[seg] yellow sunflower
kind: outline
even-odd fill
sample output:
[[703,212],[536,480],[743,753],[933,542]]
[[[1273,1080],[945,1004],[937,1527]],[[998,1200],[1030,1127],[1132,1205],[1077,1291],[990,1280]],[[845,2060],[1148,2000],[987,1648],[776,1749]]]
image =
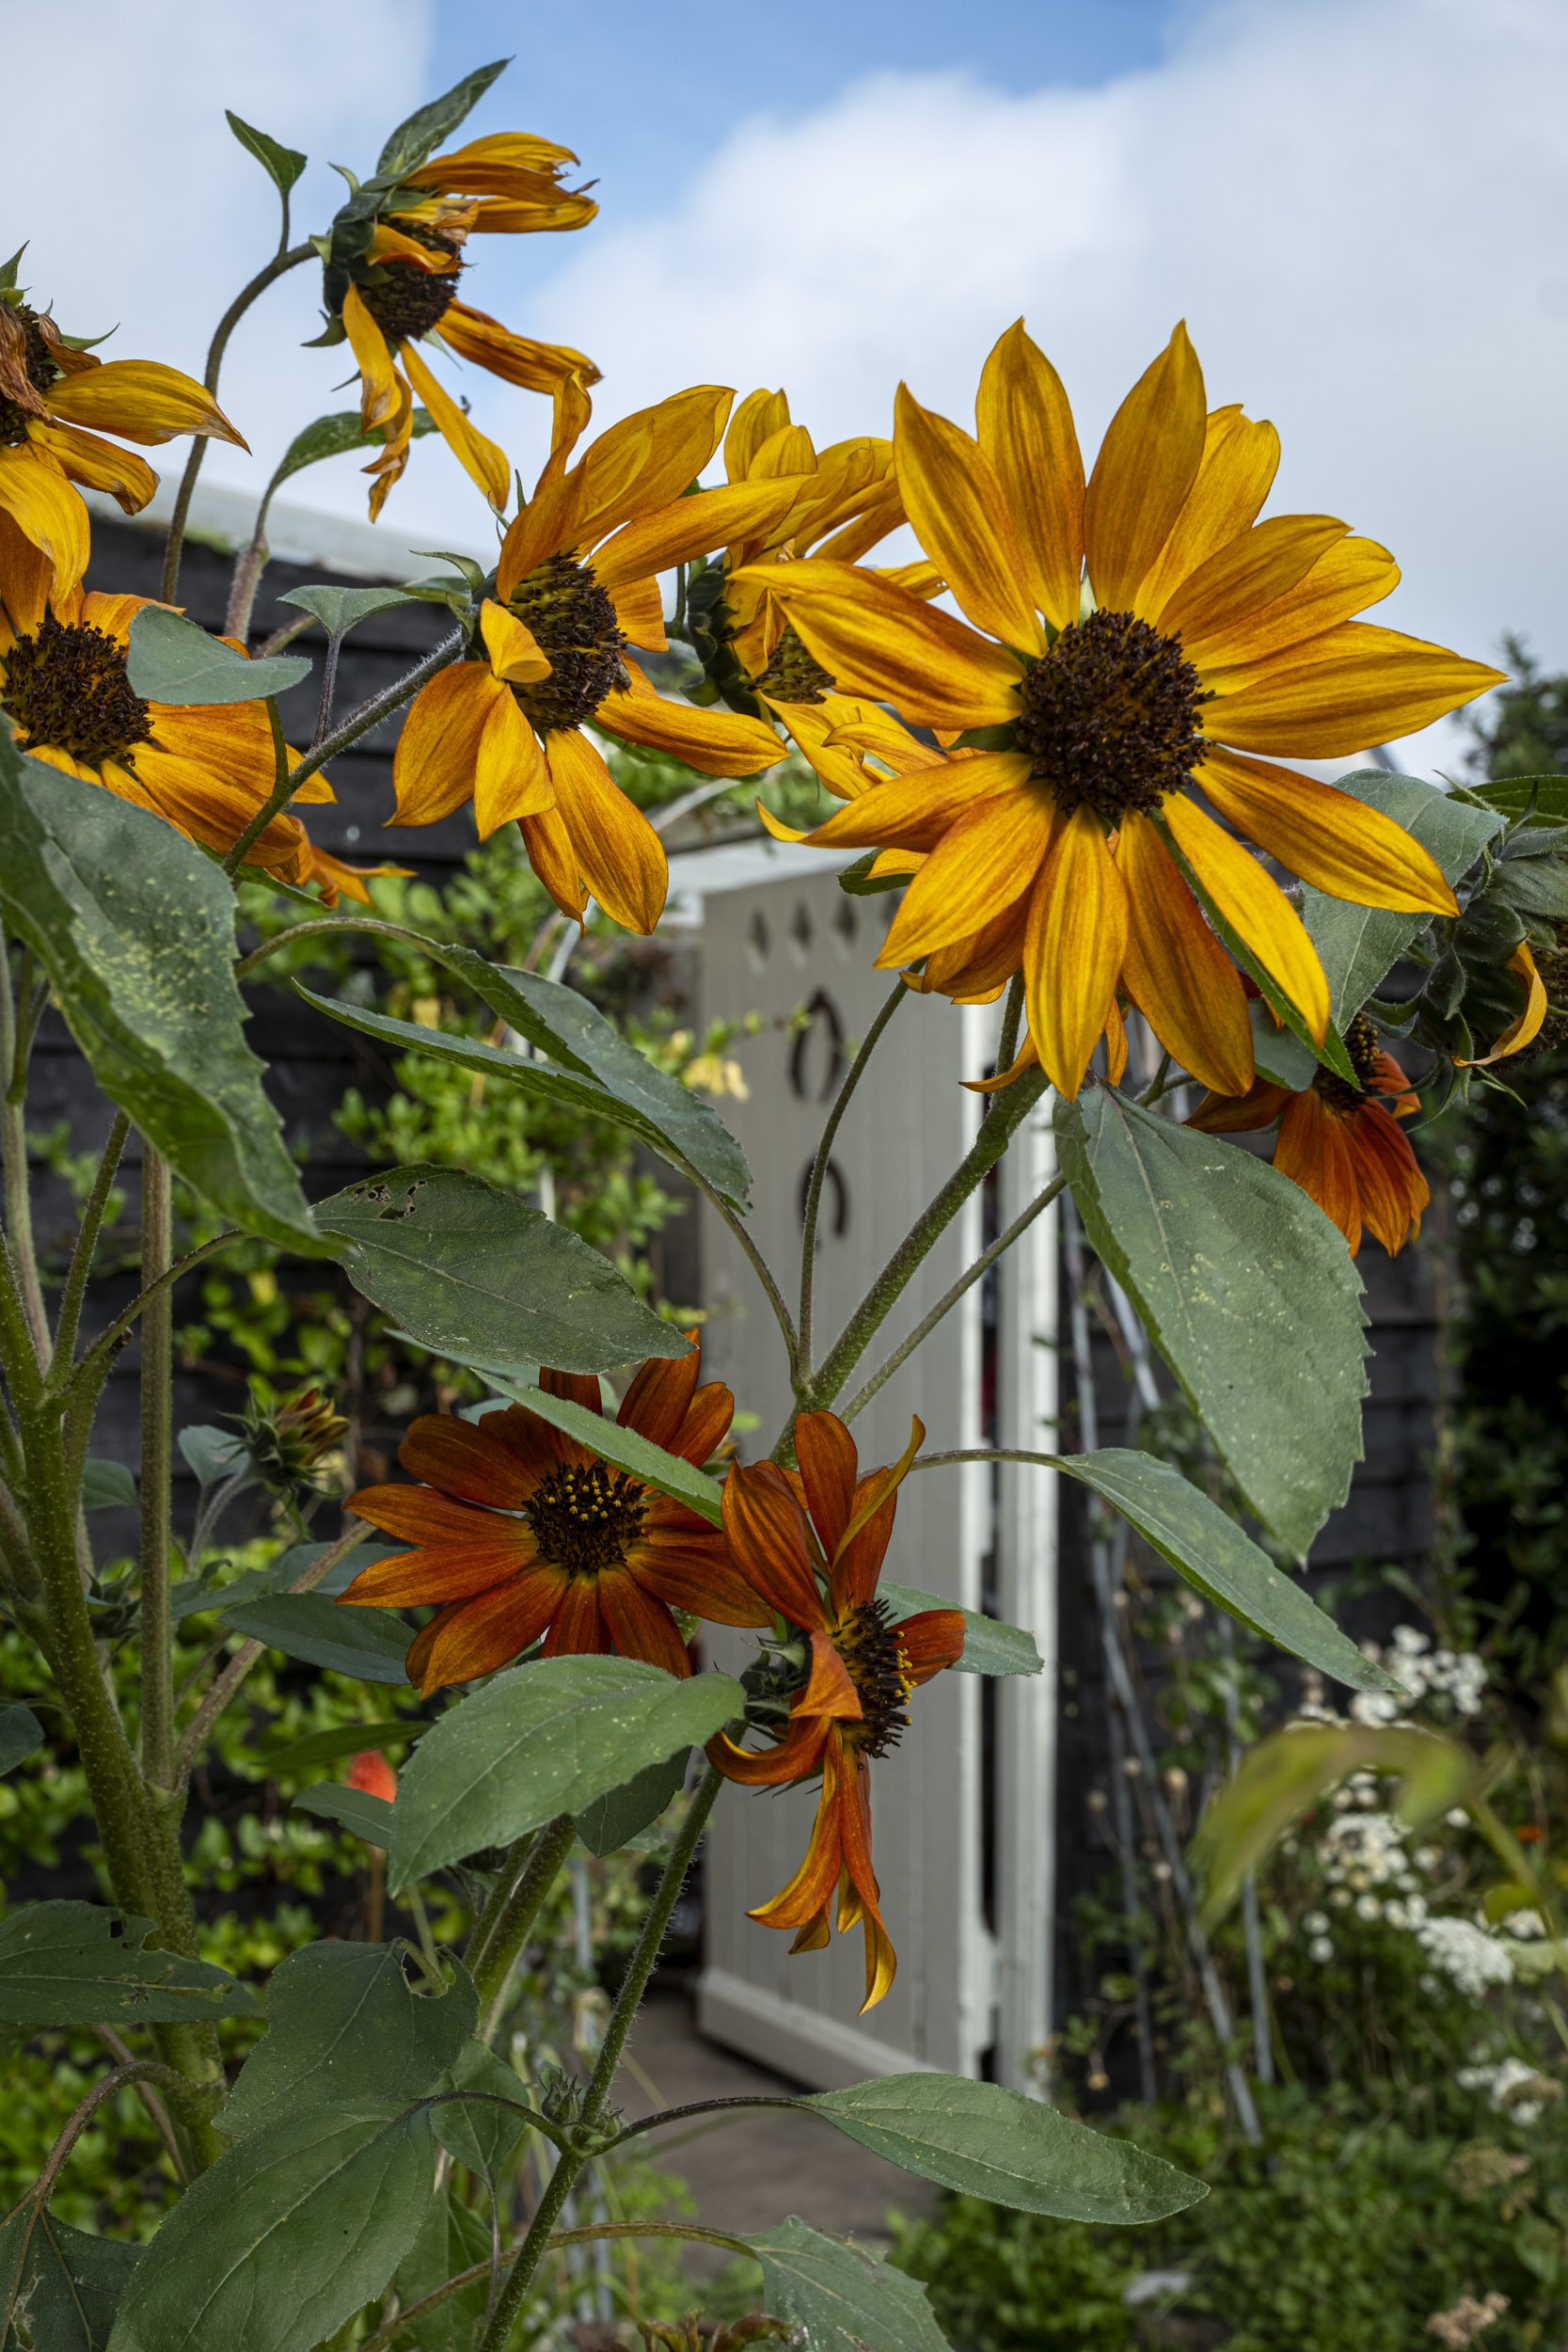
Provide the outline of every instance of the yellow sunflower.
[[765,580],[808,650],[844,691],[895,703],[906,721],[979,754],[866,789],[809,838],[922,855],[879,961],[888,968],[936,956],[1024,974],[1031,1051],[1063,1094],[1074,1094],[1123,992],[1183,1066],[1217,1091],[1244,1093],[1254,1067],[1243,982],[1205,911],[1295,1006],[1320,1041],[1329,1026],[1328,989],[1304,925],[1243,843],[1249,841],[1316,887],[1360,905],[1452,914],[1454,898],[1428,853],[1380,812],[1259,754],[1330,757],[1420,728],[1499,681],[1499,672],[1352,616],[1388,595],[1400,574],[1388,551],[1324,515],[1258,518],[1278,464],[1277,434],[1231,406],[1208,411],[1201,371],[1182,326],[1119,407],[1086,482],[1069,403],[1056,373],[1019,324],[999,340],[980,378],[975,438],[899,390],[895,446],[902,501],[925,551],[954,591],[962,620],[863,568],[815,559],[768,569]]
[[563,167],[577,160],[570,151],[529,135],[506,133],[478,139],[420,166],[381,199],[373,221],[354,223],[351,261],[329,261],[325,278],[329,319],[341,324],[360,371],[363,429],[384,434],[383,451],[365,470],[373,477],[370,509],[373,520],[407,463],[416,394],[468,474],[498,512],[507,503],[512,476],[507,454],[478,430],[421,358],[418,345],[429,338],[515,386],[555,394],[597,381],[597,367],[580,352],[520,336],[457,298],[465,246],[469,235],[578,230],[593,219],[598,207],[588,196],[560,185]]
[[482,603],[467,657],[432,678],[408,710],[395,755],[396,823],[417,826],[440,820],[471,799],[481,837],[517,820],[537,875],[562,911],[580,919],[590,894],[618,923],[645,933],[658,921],[669,882],[664,849],[646,818],[619,791],[586,726],[665,753],[707,775],[756,774],[783,757],[784,744],[764,720],[665,700],[631,657],[629,646],[661,651],[666,642],[657,573],[742,535],[764,530],[795,501],[800,484],[788,476],[682,495],[714,454],[734,395],[726,389],[698,386],[628,417],[601,435],[573,466],[560,447],[501,544],[494,594]]
[[142,444],[157,444],[184,434],[206,435],[246,447],[205,388],[176,370],[149,360],[102,360],[67,340],[51,316],[33,308],[14,286],[0,282],[0,509],[61,567],[80,572],[86,561],[87,516],[79,498],[62,493],[65,484],[82,484],[108,492],[128,515],[141,511],[157,488],[158,477],[144,460],[98,437],[102,431]]

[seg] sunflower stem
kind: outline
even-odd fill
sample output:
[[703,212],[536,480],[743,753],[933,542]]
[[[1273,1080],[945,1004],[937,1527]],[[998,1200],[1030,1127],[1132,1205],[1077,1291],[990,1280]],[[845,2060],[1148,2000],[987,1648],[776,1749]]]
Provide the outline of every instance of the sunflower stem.
[[98,1338],[71,1373],[53,1391],[56,1397],[71,1393],[75,1401],[87,1393],[101,1371],[106,1371],[115,1350],[128,1336],[137,1319],[157,1304],[188,1271],[221,1249],[246,1237],[236,1228],[207,1240],[162,1268]]
[[5,1089],[0,1107],[0,1159],[3,1163],[4,1218],[15,1293],[24,1315],[31,1355],[40,1365],[47,1359],[50,1337],[35,1250],[25,1124],[25,1085],[33,1021],[27,998],[31,969],[31,952],[24,948],[21,963],[21,986],[13,996],[8,945],[0,934],[0,1080]]
[[[1007,991],[999,1032],[995,1059],[996,1074],[1005,1073],[1011,1066],[1017,1053],[1024,1009],[1024,979],[1021,971],[1014,975]],[[999,1098],[993,1094],[988,1100],[981,1120],[983,1126]]]
[[811,1168],[803,1216],[799,1329],[800,1373],[809,1380],[812,1367],[814,1295],[817,1226],[822,1194],[837,1132],[874,1050],[903,999],[911,993],[900,975],[879,1011],[854,1057],[828,1115]]
[[171,1788],[174,1747],[173,1624],[170,1607],[173,1327],[171,1181],[168,1162],[145,1138],[141,1178],[141,1276],[145,1303],[141,1319],[139,1508],[140,1512],[141,1679],[141,1761],[144,1775],[155,1791]]
[[63,1288],[56,1322],[51,1373],[71,1368],[92,1261],[131,1123],[127,1113],[117,1110],[93,1182]]
[[800,1363],[800,1345],[793,1318],[777,1279],[741,1218],[691,1163],[677,1152],[670,1152],[670,1160],[701,1192],[725,1224],[755,1273],[784,1341],[792,1384],[798,1384]]
[[461,655],[467,634],[461,628],[454,629],[397,681],[358,707],[298,762],[288,778],[288,798],[332,758],[409,701],[427,681]]
[[562,1814],[545,1825],[532,1838],[518,1841],[518,1869],[510,1888],[494,1910],[480,1924],[467,1963],[480,1997],[482,2039],[489,2043],[499,2027],[515,1964],[539,1912],[553,1884],[574,1841],[575,1824],[572,1815]]

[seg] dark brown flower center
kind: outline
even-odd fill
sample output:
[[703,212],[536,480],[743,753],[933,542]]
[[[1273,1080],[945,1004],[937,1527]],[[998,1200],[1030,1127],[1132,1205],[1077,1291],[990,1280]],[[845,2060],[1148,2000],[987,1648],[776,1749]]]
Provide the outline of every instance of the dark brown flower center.
[[1354,1085],[1320,1065],[1314,1075],[1313,1085],[1329,1107],[1343,1117],[1351,1117],[1381,1090],[1378,1062],[1381,1047],[1376,1028],[1364,1012],[1357,1012],[1344,1031],[1344,1043],[1358,1084]]
[[534,683],[515,685],[512,691],[524,712],[539,730],[575,727],[591,719],[610,691],[626,689],[630,682],[623,658],[627,642],[618,625],[611,598],[588,568],[563,553],[548,558],[515,587],[509,607],[527,627],[552,665],[550,676]]
[[[459,271],[424,271],[409,261],[390,260],[377,264],[360,283],[361,299],[390,344],[420,339],[438,324],[457,295]],[[406,219],[396,219],[388,224],[404,235],[434,251],[455,256],[459,250],[459,241],[433,228]]]
[[135,747],[152,739],[150,707],[130,686],[124,650],[111,635],[91,626],[62,624],[47,612],[36,633],[19,637],[6,658],[0,702],[19,731],[22,750],[55,749],[91,768],[115,759],[129,767]]
[[622,1564],[641,1531],[647,1493],[636,1481],[598,1461],[584,1466],[569,1464],[543,1479],[521,1511],[535,1535],[540,1554],[573,1575],[590,1575]]
[[[25,303],[10,306],[12,320],[21,330],[20,362],[27,382],[40,397],[55,383],[59,372],[35,310]],[[0,447],[19,446],[25,437],[29,413],[22,405],[0,394]]]
[[849,1611],[832,1629],[833,1645],[847,1670],[863,1708],[863,1722],[845,1725],[846,1734],[863,1753],[878,1758],[897,1745],[909,1722],[908,1704],[913,1686],[909,1671],[908,1661],[887,1601],[878,1598]]
[[1128,612],[1099,612],[1063,631],[1050,650],[1028,670],[1022,686],[1023,711],[1016,729],[1019,746],[1032,756],[1034,772],[1069,814],[1085,803],[1110,825],[1135,812],[1149,814],[1187,782],[1200,756],[1199,706],[1206,698],[1197,672],[1182,656],[1180,644]]
[[776,701],[806,705],[820,705],[834,689],[834,677],[816,660],[792,627],[787,625],[767,666],[755,682],[758,692]]

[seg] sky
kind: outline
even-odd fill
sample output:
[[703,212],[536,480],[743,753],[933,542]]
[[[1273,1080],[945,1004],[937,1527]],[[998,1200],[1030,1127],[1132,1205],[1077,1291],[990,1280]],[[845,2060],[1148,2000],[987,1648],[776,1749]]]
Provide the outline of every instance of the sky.
[[[690,382],[782,386],[817,439],[889,428],[896,382],[966,423],[989,345],[1021,313],[1064,374],[1087,448],[1180,316],[1188,320],[1213,403],[1236,400],[1279,425],[1285,454],[1272,511],[1331,512],[1394,548],[1405,580],[1378,618],[1486,659],[1513,628],[1546,663],[1568,667],[1562,389],[1568,370],[1568,8],[1552,0],[274,0],[265,12],[163,0],[75,0],[67,40],[53,11],[25,10],[8,34],[8,63],[33,100],[8,120],[0,180],[8,243],[31,239],[24,277],[72,333],[119,329],[107,350],[199,369],[211,322],[277,234],[273,190],[227,132],[225,105],[313,159],[295,199],[295,232],[322,225],[338,199],[332,162],[368,169],[389,125],[477,62],[511,53],[515,61],[470,119],[469,132],[524,127],[572,145],[602,204],[598,220],[575,235],[481,240],[466,296],[525,332],[581,346],[605,371],[594,409],[601,423]],[[258,487],[294,430],[346,402],[344,353],[299,348],[320,323],[313,269],[300,269],[248,317],[231,343],[222,397],[255,453],[213,452],[214,481]],[[483,503],[436,441],[423,441],[386,518],[416,545],[486,545]],[[476,419],[529,475],[544,454],[545,404],[464,370]],[[363,485],[341,460],[291,484],[291,496],[362,514]]]

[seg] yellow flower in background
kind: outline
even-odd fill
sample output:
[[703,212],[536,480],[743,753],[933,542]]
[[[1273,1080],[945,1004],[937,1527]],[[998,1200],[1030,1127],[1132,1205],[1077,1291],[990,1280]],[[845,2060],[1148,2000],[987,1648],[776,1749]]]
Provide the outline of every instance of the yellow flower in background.
[[677,703],[660,696],[628,649],[663,650],[666,642],[657,573],[743,535],[764,531],[797,500],[799,482],[785,477],[682,495],[716,451],[734,395],[724,388],[696,387],[626,418],[602,434],[574,466],[558,445],[531,501],[506,532],[493,596],[483,602],[467,657],[436,675],[412,704],[395,752],[396,822],[413,826],[438,821],[472,799],[481,837],[518,821],[536,874],[562,911],[580,919],[590,894],[616,921],[643,933],[655,928],[668,889],[666,854],[649,821],[620,791],[586,727],[664,753],[710,776],[746,776],[776,764],[785,748],[764,720]]
[[1323,1038],[1329,1022],[1327,984],[1300,918],[1236,834],[1315,886],[1357,904],[1452,914],[1456,902],[1432,859],[1400,826],[1344,793],[1258,755],[1329,757],[1413,732],[1500,681],[1497,670],[1352,617],[1388,594],[1400,576],[1389,552],[1326,515],[1258,518],[1278,464],[1277,434],[1232,406],[1208,411],[1202,373],[1182,327],[1120,405],[1086,481],[1068,399],[1053,368],[1018,324],[999,340],[981,375],[974,437],[899,390],[895,446],[902,501],[927,557],[952,588],[962,620],[862,567],[816,559],[768,568],[762,581],[841,691],[894,703],[908,723],[977,753],[867,788],[808,838],[921,855],[879,962],[889,968],[958,951],[1024,975],[1031,1053],[1064,1094],[1075,1093],[1122,991],[1182,1065],[1219,1092],[1244,1093],[1254,1069],[1243,982],[1196,895]]
[[463,407],[433,374],[417,346],[430,339],[513,385],[559,396],[574,381],[579,389],[596,382],[599,371],[581,352],[520,336],[457,297],[465,246],[471,234],[569,231],[591,222],[598,207],[586,194],[561,186],[563,168],[577,160],[570,151],[529,135],[506,133],[478,139],[418,167],[382,200],[365,244],[341,278],[330,263],[327,281],[330,315],[341,320],[359,368],[363,428],[384,434],[384,451],[365,470],[373,477],[370,504],[372,520],[407,464],[416,395],[468,474],[498,512],[508,502],[512,476],[506,453],[473,426]]
[[206,389],[180,372],[153,361],[103,360],[68,341],[50,315],[28,303],[10,280],[15,262],[0,278],[0,509],[57,565],[79,578],[86,562],[87,511],[67,485],[84,485],[110,493],[127,515],[140,512],[157,489],[158,476],[143,459],[100,437],[104,434],[152,446],[184,434],[204,435],[246,447]]

